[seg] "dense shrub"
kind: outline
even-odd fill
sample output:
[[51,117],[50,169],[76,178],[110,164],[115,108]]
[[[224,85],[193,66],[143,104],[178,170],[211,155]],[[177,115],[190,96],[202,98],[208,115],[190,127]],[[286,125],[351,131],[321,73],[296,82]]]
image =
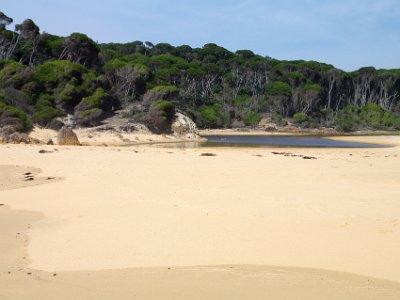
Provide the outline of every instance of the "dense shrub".
[[307,114],[306,114],[302,112],[298,113],[297,113],[293,115],[294,123],[298,124],[302,124],[308,121],[309,118],[308,118]]
[[72,78],[80,78],[85,69],[82,65],[75,64],[67,60],[57,60],[55,61],[51,61],[37,67],[37,69],[34,78],[37,82],[46,85],[55,85],[60,82],[67,81]]
[[203,105],[199,107],[197,115],[197,122],[201,127],[212,128],[221,127],[225,126],[229,124],[229,118],[223,110],[222,106],[220,104],[216,103],[212,105]]
[[261,115],[259,113],[252,111],[248,111],[245,113],[244,120],[244,124],[247,126],[256,126],[260,123],[261,119]]
[[396,129],[400,128],[400,117],[395,116],[394,114],[389,111],[385,110],[376,104],[369,104],[361,108],[353,105],[350,105],[339,111],[336,118],[336,124],[339,129],[345,131],[350,131],[364,128],[379,129]]
[[19,109],[12,106],[8,105],[1,101],[0,102],[0,126],[10,125],[14,126],[17,131],[23,130],[27,130],[31,128],[31,123],[25,112]]
[[271,95],[290,95],[292,90],[291,89],[289,85],[285,82],[278,81],[271,83],[267,88],[267,93]]
[[272,114],[271,119],[272,122],[280,126],[284,126],[288,125],[288,121],[285,118],[284,119],[282,115],[275,113],[276,114]]
[[157,100],[151,104],[150,109],[148,113],[144,118],[145,123],[152,132],[159,133],[169,133],[171,130],[171,125],[175,117],[175,106],[172,102],[165,100]]

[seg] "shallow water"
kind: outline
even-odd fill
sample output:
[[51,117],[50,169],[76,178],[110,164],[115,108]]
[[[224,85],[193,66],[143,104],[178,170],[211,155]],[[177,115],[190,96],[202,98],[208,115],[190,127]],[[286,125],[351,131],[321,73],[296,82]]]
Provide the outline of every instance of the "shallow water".
[[216,135],[212,136],[206,136],[207,141],[203,142],[187,142],[158,144],[153,145],[157,147],[170,148],[185,148],[218,147],[293,147],[316,148],[378,148],[389,147],[385,145],[357,142],[332,140],[327,138],[315,136],[265,136],[235,135],[230,136],[228,135]]
[[215,147],[225,146],[234,147],[242,147],[244,146],[253,147],[324,147],[343,148],[375,148],[386,147],[382,145],[367,143],[344,141],[333,140],[321,137],[313,136],[248,136],[243,135],[235,136],[220,136],[216,135],[214,136],[207,136],[207,142],[202,143],[200,146]]

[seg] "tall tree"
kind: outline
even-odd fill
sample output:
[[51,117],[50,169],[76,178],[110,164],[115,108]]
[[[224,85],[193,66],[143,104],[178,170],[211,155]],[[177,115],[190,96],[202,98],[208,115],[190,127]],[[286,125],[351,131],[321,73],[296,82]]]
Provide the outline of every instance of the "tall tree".
[[19,36],[14,33],[15,32],[10,32],[7,30],[7,26],[11,24],[13,21],[13,19],[9,17],[2,12],[0,10],[0,58],[2,58],[8,60],[12,55],[19,41]]
[[78,63],[83,65],[89,67],[93,66],[98,60],[98,56],[100,49],[94,41],[84,34],[78,33],[73,33],[63,41],[63,49],[59,59],[66,59],[71,61],[75,63]]

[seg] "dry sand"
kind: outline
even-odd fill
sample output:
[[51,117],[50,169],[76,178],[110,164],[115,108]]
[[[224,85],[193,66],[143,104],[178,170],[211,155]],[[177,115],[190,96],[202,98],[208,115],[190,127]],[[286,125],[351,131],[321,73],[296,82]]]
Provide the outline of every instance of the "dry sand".
[[0,191],[22,188],[27,187],[34,186],[46,183],[58,181],[62,179],[61,177],[41,176],[41,169],[31,167],[15,165],[0,165]]
[[[295,299],[400,299],[400,137],[363,137],[368,141],[389,141],[397,147],[372,149],[162,149],[151,147],[120,148],[86,147],[57,147],[58,151],[39,155],[39,149],[54,150],[54,146],[0,145],[1,184],[5,184],[15,170],[9,166],[29,166],[42,170],[42,177],[66,178],[61,181],[18,189],[0,191],[0,220],[1,251],[0,256],[0,299],[162,299]],[[315,156],[317,160],[305,160],[300,157],[273,155],[272,151],[284,151],[299,155]],[[203,152],[216,153],[216,157],[202,157]],[[21,177],[13,175],[16,182]]]
[[[119,132],[111,130],[101,131],[95,128],[78,128],[74,130],[80,142],[81,143],[86,146],[114,146],[135,145],[141,145],[159,143],[165,144],[172,143],[182,142],[189,139],[187,139],[178,136],[170,135],[160,135],[152,134],[143,130],[130,132]],[[57,144],[57,131],[36,127],[30,132],[30,137],[46,143],[50,140]],[[199,141],[203,139],[190,139],[192,141]]]

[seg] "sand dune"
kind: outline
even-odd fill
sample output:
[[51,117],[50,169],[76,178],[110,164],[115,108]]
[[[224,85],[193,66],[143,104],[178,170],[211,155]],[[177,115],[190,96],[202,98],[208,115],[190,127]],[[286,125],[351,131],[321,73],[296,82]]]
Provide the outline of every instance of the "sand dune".
[[[299,157],[286,157],[272,154],[271,149],[163,149],[151,147],[122,148],[80,147],[58,147],[58,153],[39,154],[38,149],[53,149],[46,146],[0,146],[0,165],[27,165],[44,170],[41,176],[64,177],[63,181],[20,189],[0,191],[0,202],[15,210],[31,211],[44,215],[41,219],[32,223],[27,232],[29,243],[26,247],[28,261],[25,266],[32,275],[15,274],[16,278],[8,277],[6,267],[3,263],[0,279],[8,288],[0,286],[0,299],[19,299],[12,285],[24,282],[34,299],[53,293],[63,299],[61,290],[75,287],[80,299],[111,299],[99,294],[113,295],[112,299],[127,299],[126,295],[139,295],[141,299],[191,299],[244,299],[265,299],[266,294],[275,295],[274,299],[398,299],[400,295],[400,161],[400,148],[356,149],[281,149],[296,154],[315,156],[317,160],[304,160]],[[201,152],[215,152],[215,157],[202,157]],[[400,144],[399,137],[389,137],[391,144]],[[192,267],[213,265],[226,267]],[[137,282],[129,288],[127,282]]]

